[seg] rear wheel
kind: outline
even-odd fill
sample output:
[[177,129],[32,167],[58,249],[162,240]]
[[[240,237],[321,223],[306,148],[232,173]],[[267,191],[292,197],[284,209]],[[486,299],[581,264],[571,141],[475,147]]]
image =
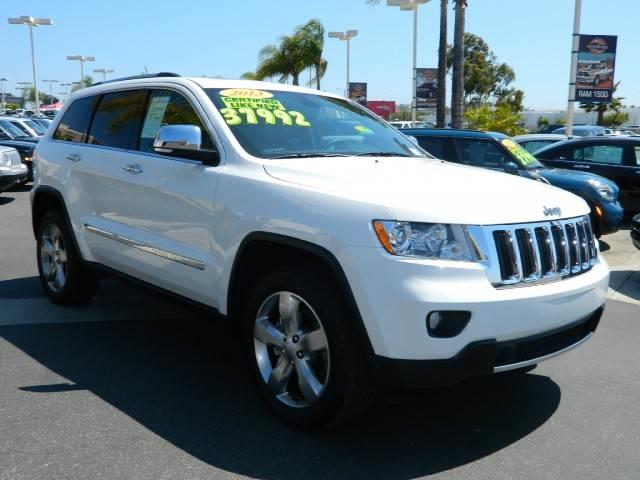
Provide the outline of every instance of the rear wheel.
[[65,305],[84,303],[90,300],[94,296],[99,284],[99,280],[96,274],[83,265],[81,258],[75,247],[67,225],[62,216],[56,211],[51,211],[46,214],[40,223],[37,238],[37,254],[38,266],[41,283],[48,297],[55,303]]
[[333,287],[332,279],[301,267],[294,267],[280,270],[261,279],[255,288],[245,315],[245,338],[248,344],[250,361],[263,396],[274,414],[283,421],[301,427],[325,426],[335,424],[351,416],[366,407],[372,396],[374,385],[366,354],[355,332],[339,291]]

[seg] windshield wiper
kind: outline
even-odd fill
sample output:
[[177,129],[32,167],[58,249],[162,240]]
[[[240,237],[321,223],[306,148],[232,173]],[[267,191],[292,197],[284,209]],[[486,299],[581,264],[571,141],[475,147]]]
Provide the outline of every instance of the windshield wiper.
[[369,152],[359,153],[354,156],[371,156],[390,157],[396,156],[401,157],[409,157],[411,156],[403,153],[389,152],[380,151],[382,152]]
[[294,154],[289,154],[280,156],[268,157],[270,159],[277,159],[298,158],[302,158],[325,157],[344,157],[349,156],[344,154],[330,153],[296,153]]

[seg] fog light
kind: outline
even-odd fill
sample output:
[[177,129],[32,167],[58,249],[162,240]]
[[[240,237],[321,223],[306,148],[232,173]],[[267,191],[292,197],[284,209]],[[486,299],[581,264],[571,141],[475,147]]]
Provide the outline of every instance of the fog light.
[[434,311],[427,314],[426,324],[428,333],[431,337],[440,338],[450,338],[459,334],[467,325],[471,317],[471,312],[465,311]]

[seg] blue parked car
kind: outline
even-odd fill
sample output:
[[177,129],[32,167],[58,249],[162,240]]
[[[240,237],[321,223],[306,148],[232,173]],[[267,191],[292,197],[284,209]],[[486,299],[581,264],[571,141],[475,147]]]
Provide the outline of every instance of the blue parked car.
[[619,187],[612,181],[591,173],[545,167],[531,154],[504,134],[452,129],[401,129],[403,133],[415,138],[419,145],[437,158],[453,162],[497,170],[535,180],[539,180],[569,191],[583,198],[591,208],[592,225],[596,236],[613,233],[617,231],[623,218],[623,209],[619,201]]

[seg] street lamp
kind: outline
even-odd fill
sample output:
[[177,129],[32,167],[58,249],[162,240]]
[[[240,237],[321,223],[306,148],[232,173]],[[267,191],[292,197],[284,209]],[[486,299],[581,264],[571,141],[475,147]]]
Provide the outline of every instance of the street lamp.
[[576,65],[577,63],[577,54],[579,47],[579,35],[581,18],[582,0],[575,0],[572,42],[572,47],[570,67],[570,71],[569,94],[567,112],[567,119],[565,133],[568,137],[572,137],[573,129],[576,87],[577,71]]
[[76,60],[80,62],[80,70],[81,74],[80,83],[80,88],[83,88],[84,84],[84,63],[87,61],[95,61],[95,57],[93,56],[75,55],[71,56],[67,56],[67,60]]
[[3,77],[4,78],[0,78],[1,99],[1,103],[2,105],[1,110],[3,111],[6,109],[5,98],[4,82],[8,81],[7,79]]
[[111,73],[115,72],[114,71],[113,69],[108,68],[104,67],[106,68],[102,68],[94,69],[93,72],[98,73],[102,73],[103,75],[103,82],[106,81],[106,74]]
[[58,80],[49,80],[43,79],[42,82],[45,83],[49,83],[50,97],[50,104],[52,100],[53,99],[52,88],[52,84],[54,83],[58,83]]
[[417,55],[417,27],[418,5],[427,3],[431,0],[387,0],[387,6],[400,7],[400,10],[405,11],[413,11],[413,62],[412,85],[413,92],[412,95],[412,103],[411,107],[412,113],[412,127],[415,127],[417,108],[417,100],[416,96],[417,84],[416,61]]
[[31,51],[32,67],[34,91],[35,96],[36,110],[37,115],[39,116],[40,112],[38,91],[37,86],[37,80],[33,36],[33,27],[49,25],[48,26],[52,25],[52,20],[48,18],[39,18],[37,19],[30,16],[22,16],[14,18],[9,18],[8,20],[9,24],[18,24],[27,25],[29,28]]
[[331,38],[336,38],[342,41],[346,41],[347,49],[346,86],[347,97],[348,96],[349,86],[350,78],[349,80],[350,72],[350,40],[358,35],[358,30],[348,30],[344,32],[339,32],[335,31],[329,32],[328,35]]

